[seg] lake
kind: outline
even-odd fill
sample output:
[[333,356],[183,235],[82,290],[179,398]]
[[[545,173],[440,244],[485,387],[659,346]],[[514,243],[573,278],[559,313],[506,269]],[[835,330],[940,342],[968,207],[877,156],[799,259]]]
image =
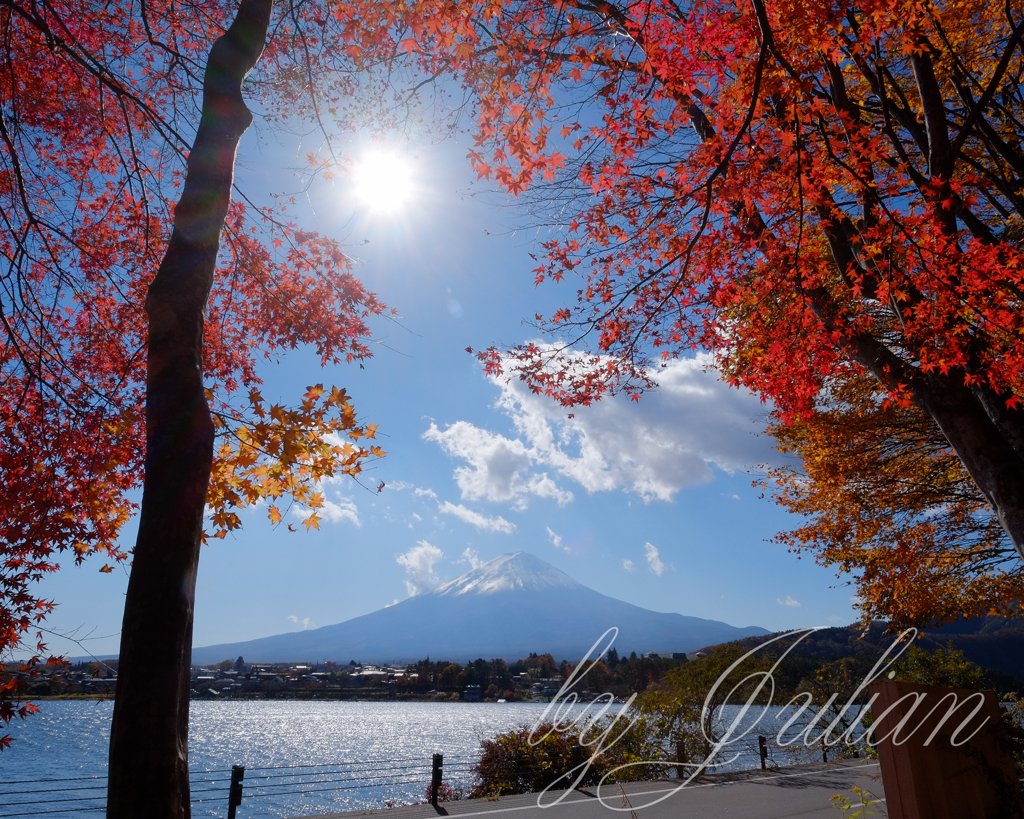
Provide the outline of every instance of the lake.
[[[481,740],[539,719],[547,705],[535,703],[390,702],[233,700],[191,702],[189,746],[194,817],[225,817],[231,766],[243,765],[246,769],[240,819],[268,819],[423,802],[434,752],[445,754],[445,781],[469,785]],[[103,815],[107,751],[112,701],[42,701],[40,714],[12,723],[7,731],[17,740],[0,757],[0,818],[49,814],[54,818],[97,819]],[[749,748],[730,768],[754,767],[759,763],[755,750]]]
[[[482,740],[508,729],[535,722],[547,706],[535,703],[478,703],[233,700],[191,702],[189,749],[193,788],[193,816],[225,816],[230,766],[243,765],[247,770],[239,819],[261,819],[377,807],[423,801],[434,753],[445,754],[446,781],[467,783]],[[54,813],[54,819],[65,816],[89,819],[101,817],[112,701],[40,701],[40,714],[12,723],[7,731],[16,741],[0,755],[0,817],[30,815],[61,808],[76,808],[75,813]],[[38,780],[70,778],[76,781],[43,783]],[[11,796],[17,783],[22,792]],[[362,787],[368,781],[378,783],[373,787]],[[388,784],[378,778],[388,773]]]

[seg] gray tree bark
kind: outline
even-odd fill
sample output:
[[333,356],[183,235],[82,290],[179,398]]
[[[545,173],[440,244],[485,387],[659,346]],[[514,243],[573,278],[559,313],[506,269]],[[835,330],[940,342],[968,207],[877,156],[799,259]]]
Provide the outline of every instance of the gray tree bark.
[[149,322],[146,416],[147,440],[144,487],[139,529],[125,605],[110,746],[107,815],[111,819],[187,819],[190,815],[187,743],[194,596],[205,502],[213,457],[214,429],[202,382],[203,315],[212,284],[221,233],[229,204],[238,141],[253,119],[241,96],[242,81],[263,53],[273,0],[241,0],[234,24],[212,45],[204,78],[202,114],[166,254],[149,289],[146,305]]

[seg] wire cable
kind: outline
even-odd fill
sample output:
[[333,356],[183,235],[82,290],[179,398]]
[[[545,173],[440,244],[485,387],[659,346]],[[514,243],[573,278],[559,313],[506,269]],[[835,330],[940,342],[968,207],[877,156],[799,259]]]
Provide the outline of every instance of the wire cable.
[[[252,786],[247,790],[251,791],[266,791],[272,788],[285,788],[297,786],[301,786],[305,784],[314,785],[326,784],[336,782],[351,782],[360,780],[355,778],[341,779],[336,779],[320,780],[307,783],[296,782],[288,783],[272,783]],[[382,782],[369,783],[357,786],[348,786],[354,788],[383,787],[395,784],[409,784],[422,781],[418,776],[412,779],[401,779],[395,778],[390,781]]]

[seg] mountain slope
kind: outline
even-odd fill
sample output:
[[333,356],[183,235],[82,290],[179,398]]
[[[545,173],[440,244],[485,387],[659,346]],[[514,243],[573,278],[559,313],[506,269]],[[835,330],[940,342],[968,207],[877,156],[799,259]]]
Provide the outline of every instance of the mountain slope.
[[433,658],[463,662],[475,658],[520,658],[532,651],[549,652],[559,659],[579,660],[608,627],[620,628],[615,644],[620,652],[684,652],[701,646],[768,632],[758,627],[737,628],[721,622],[676,614],[653,612],[598,593],[530,554],[519,553],[497,557],[431,592],[415,596],[390,607],[334,625],[301,632],[287,633],[245,642],[193,648],[192,663],[203,664],[241,656],[250,662],[323,661],[397,662]]
[[[1008,619],[995,616],[989,616],[968,620],[960,620],[934,628],[920,631],[914,645],[931,652],[949,645],[963,653],[966,659],[982,667],[1018,677],[1024,677],[1024,619]],[[900,630],[891,633],[886,622],[876,621],[866,630],[858,623],[843,627],[824,628],[805,637],[792,652],[796,656],[808,657],[819,663],[860,655],[876,657],[893,644]],[[778,632],[764,637],[758,636],[742,639],[743,644],[752,648],[784,633]],[[713,650],[716,646],[710,645],[705,650]]]

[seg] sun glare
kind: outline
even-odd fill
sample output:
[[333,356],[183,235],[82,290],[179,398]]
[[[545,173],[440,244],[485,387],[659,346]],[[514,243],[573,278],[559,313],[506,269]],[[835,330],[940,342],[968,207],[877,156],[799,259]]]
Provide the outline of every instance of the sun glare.
[[393,213],[409,201],[413,192],[413,177],[411,164],[408,159],[395,153],[377,150],[369,152],[356,162],[353,168],[354,191],[357,198],[372,211],[378,213]]

